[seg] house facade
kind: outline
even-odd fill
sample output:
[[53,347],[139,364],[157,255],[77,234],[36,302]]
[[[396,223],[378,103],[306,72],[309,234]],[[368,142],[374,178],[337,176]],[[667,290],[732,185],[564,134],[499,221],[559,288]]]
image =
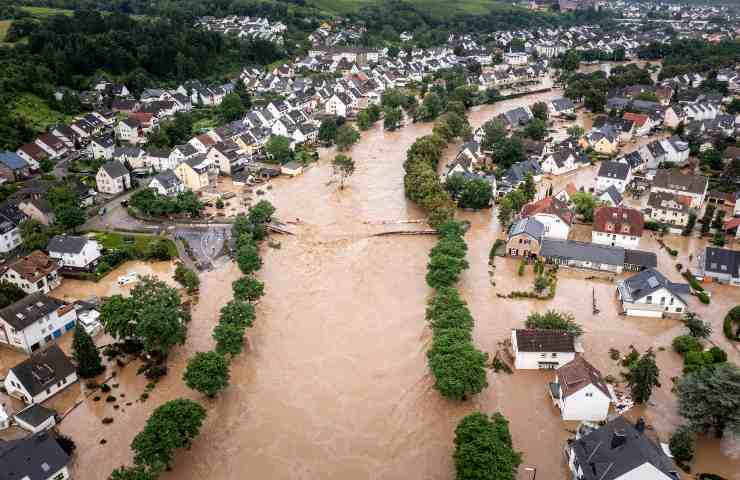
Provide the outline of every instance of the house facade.
[[626,279],[617,282],[617,296],[622,306],[623,311],[629,316],[652,317],[658,318],[676,316],[680,317],[687,312],[688,306],[687,300],[690,290],[688,284],[671,282],[663,275],[655,269],[646,269]]
[[577,356],[576,358],[557,369],[554,381],[548,384],[548,390],[553,403],[560,410],[563,421],[602,421],[606,419],[612,402],[612,394],[600,372],[581,356]]
[[689,174],[683,174],[678,171],[670,170],[660,169],[656,171],[651,188],[651,192],[662,192],[671,193],[675,195],[685,196],[691,198],[689,208],[700,209],[705,201],[708,189],[708,179],[702,176]]
[[523,329],[514,329],[512,333],[511,340],[516,369],[557,369],[573,360],[576,355],[576,344],[575,337],[571,334],[563,331],[553,330]]
[[131,177],[129,172],[124,165],[116,161],[110,161],[101,166],[96,175],[96,184],[98,192],[113,195],[117,195],[131,188]]
[[612,187],[616,188],[618,192],[623,193],[631,179],[631,174],[629,165],[625,163],[617,161],[606,161],[601,163],[597,176],[595,188],[597,192],[603,192]]
[[8,266],[0,275],[0,280],[7,282],[20,288],[27,294],[32,294],[38,292],[46,294],[61,284],[61,279],[58,274],[59,268],[58,262],[41,251],[35,251],[28,255],[20,257]]
[[516,257],[519,256],[526,258],[534,257],[539,254],[543,233],[545,228],[541,222],[534,218],[524,218],[515,222],[511,227],[508,235],[506,252],[510,256]]
[[618,246],[626,248],[636,248],[639,244],[644,228],[644,222],[642,213],[637,210],[625,207],[601,207],[595,211],[594,216],[592,232],[592,242],[603,245]]
[[41,403],[73,384],[78,379],[75,366],[65,354],[58,345],[53,345],[45,350],[34,354],[9,370],[4,382],[8,395],[21,400],[30,405]]
[[77,317],[74,309],[71,305],[40,293],[34,293],[0,310],[0,344],[27,353],[32,353],[50,343],[75,327]]
[[526,205],[522,209],[521,216],[524,218],[534,218],[544,225],[544,230],[542,236],[546,238],[554,238],[567,239],[569,235],[573,219],[573,213],[569,208],[567,204],[554,197],[547,197],[543,199]]
[[192,191],[199,191],[205,188],[209,185],[209,178],[208,176],[209,164],[205,154],[199,154],[184,161],[177,166],[174,171],[175,175],[181,180],[185,188]]
[[94,269],[102,255],[100,245],[97,241],[80,236],[64,235],[57,235],[51,239],[47,247],[50,256],[58,261],[63,270],[78,271],[90,271]]

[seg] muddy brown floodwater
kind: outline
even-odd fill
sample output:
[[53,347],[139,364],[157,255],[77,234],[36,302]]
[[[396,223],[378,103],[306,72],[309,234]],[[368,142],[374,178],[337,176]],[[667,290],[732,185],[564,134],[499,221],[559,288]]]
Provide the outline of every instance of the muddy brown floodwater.
[[[294,237],[278,237],[280,248],[264,248],[264,267],[259,274],[267,287],[255,327],[249,333],[249,347],[231,366],[231,386],[213,400],[189,391],[180,380],[185,362],[192,353],[212,348],[211,332],[221,306],[231,298],[230,283],[240,275],[233,265],[202,275],[201,299],[194,309],[187,342],[171,358],[169,375],[154,389],[149,399],[114,412],[106,405],[85,405],[71,413],[61,428],[79,443],[74,477],[84,480],[104,479],[114,467],[131,462],[129,445],[155,405],[179,396],[197,399],[208,407],[208,419],[190,451],[178,452],[174,470],[163,477],[169,480],[212,479],[448,479],[454,476],[452,460],[454,429],[461,418],[472,411],[502,411],[510,420],[515,446],[524,453],[523,466],[536,466],[542,478],[561,479],[568,477],[562,461],[563,443],[575,425],[561,422],[545,391],[552,372],[523,372],[488,375],[489,387],[467,403],[447,402],[434,390],[425,355],[431,336],[424,319],[425,302],[431,292],[424,280],[428,252],[435,242],[433,237],[370,237],[388,227],[380,221],[423,218],[423,212],[404,198],[402,162],[413,140],[431,131],[431,124],[414,124],[396,132],[385,132],[377,125],[350,152],[358,167],[343,191],[330,181],[332,150],[322,152],[320,163],[294,179],[277,179],[265,196],[274,203],[281,220],[301,219]],[[681,328],[677,321],[618,318],[613,283],[603,280],[585,280],[588,274],[563,271],[555,299],[539,303],[498,299],[495,294],[531,286],[532,272],[517,277],[515,261],[499,258],[494,276],[489,277],[488,253],[494,239],[501,233],[491,211],[460,215],[473,223],[467,237],[470,267],[459,284],[476,320],[475,340],[479,348],[490,353],[532,311],[553,308],[573,311],[586,330],[583,341],[588,359],[606,373],[618,374],[618,368],[608,357],[607,350],[667,346]],[[644,414],[663,433],[679,423],[668,377],[680,372],[680,359],[668,350],[657,354],[664,372],[663,385]],[[740,461],[720,455],[718,442],[702,445],[697,461],[711,470],[737,480]],[[718,301],[707,307],[694,306],[719,329],[720,315],[738,299],[738,291],[712,288]],[[477,126],[507,108],[561,95],[559,91],[485,107],[471,113],[471,123]],[[117,377],[128,398],[137,399],[146,382],[128,366]],[[660,269],[675,278],[674,260],[660,253]],[[592,290],[603,313],[591,315]],[[100,425],[101,416],[115,417],[113,425]],[[689,245],[676,245],[687,256]],[[729,348],[716,332],[713,339]],[[530,478],[522,467],[519,478]]]

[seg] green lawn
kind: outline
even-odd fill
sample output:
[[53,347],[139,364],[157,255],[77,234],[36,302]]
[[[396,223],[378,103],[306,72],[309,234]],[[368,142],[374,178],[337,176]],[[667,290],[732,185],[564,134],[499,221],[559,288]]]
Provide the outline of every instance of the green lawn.
[[[485,13],[494,8],[509,4],[498,0],[408,0],[408,1],[435,16],[440,18],[447,17],[462,13],[474,13],[478,14]],[[373,3],[374,0],[309,0],[308,4],[315,6],[324,12],[330,14],[345,14],[356,11],[365,4]]]
[[3,43],[6,35],[9,29],[12,22],[12,20],[0,20],[0,43]]
[[73,10],[53,8],[43,7],[26,6],[22,6],[21,9],[29,13],[35,17],[46,17],[61,14],[66,16],[70,16],[73,14]]
[[178,255],[177,250],[174,244],[171,240],[156,236],[141,234],[123,234],[112,232],[93,232],[96,240],[106,249],[121,249],[127,247],[133,246],[138,254],[143,255],[146,251],[149,244],[153,242],[163,240],[167,242],[169,254],[174,258]]
[[25,93],[18,96],[14,104],[14,110],[16,114],[27,120],[33,129],[40,132],[44,131],[50,126],[62,122],[67,122],[71,121],[72,117],[53,110],[49,106],[44,100],[32,94]]

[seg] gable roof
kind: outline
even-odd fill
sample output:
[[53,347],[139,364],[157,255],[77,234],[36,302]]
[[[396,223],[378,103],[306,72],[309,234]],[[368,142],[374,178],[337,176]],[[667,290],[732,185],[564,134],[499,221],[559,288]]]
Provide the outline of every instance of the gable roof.
[[626,163],[619,162],[615,161],[605,161],[600,164],[600,167],[598,173],[598,177],[617,179],[622,180],[626,180],[629,174],[630,166]]
[[27,359],[10,369],[15,375],[29,394],[34,397],[41,392],[45,390],[48,386],[58,382],[76,371],[74,365],[57,344],[53,343],[45,350],[35,353]]
[[0,473],[2,480],[48,480],[50,476],[69,464],[71,458],[61,447],[54,436],[48,432],[41,432],[26,438],[8,441],[0,440]]
[[653,181],[654,187],[698,194],[703,194],[707,188],[708,182],[707,178],[699,175],[683,174],[677,171],[672,170],[658,169]]
[[51,417],[56,416],[56,411],[45,407],[39,404],[32,404],[14,415],[14,418],[34,427],[37,427]]
[[517,347],[517,351],[528,352],[575,352],[575,338],[572,334],[565,331],[557,330],[533,329],[516,329],[515,332]]
[[126,168],[121,162],[117,161],[109,161],[101,166],[101,169],[105,171],[111,178],[116,178],[124,176],[130,174]]
[[58,262],[41,251],[36,250],[25,256],[20,257],[8,266],[8,270],[13,270],[20,275],[23,279],[32,284],[45,277],[52,272],[58,270]]
[[644,220],[641,212],[632,208],[620,207],[601,207],[596,210],[594,214],[593,227],[594,231],[634,236],[639,237],[642,235],[644,227]]
[[679,478],[671,461],[661,448],[641,433],[623,417],[619,416],[605,425],[585,435],[571,444],[575,455],[575,461],[583,472],[582,480],[614,480],[647,463],[664,473],[666,479],[675,479]]
[[562,391],[562,398],[566,398],[576,393],[588,385],[593,385],[611,399],[611,395],[601,374],[595,367],[585,360],[584,356],[577,356],[575,359],[557,369],[558,382]]
[[655,269],[649,268],[617,283],[617,287],[624,301],[632,303],[664,288],[680,300],[682,303],[687,304],[684,295],[690,294],[689,285],[684,283],[675,283],[670,281],[663,275]]
[[622,266],[625,262],[625,250],[621,247],[585,242],[552,238],[543,239],[540,251],[540,256],[547,258],[561,258],[569,260],[582,261],[617,266]]
[[61,307],[68,305],[64,302],[55,298],[46,295],[40,292],[36,292],[0,310],[0,318],[17,330],[20,331],[52,312],[56,311]]
[[55,235],[50,241],[47,247],[47,251],[71,254],[77,254],[81,253],[87,243],[93,240],[80,236],[74,236],[64,234],[66,235]]
[[509,238],[522,234],[526,234],[540,241],[544,232],[544,224],[532,217],[530,218],[523,218],[518,220],[514,223],[512,225],[509,232]]
[[707,246],[705,249],[703,263],[704,270],[712,273],[727,274],[734,278],[740,276],[740,251],[731,250],[727,249]]
[[573,212],[568,207],[566,203],[552,196],[525,205],[522,209],[521,215],[524,217],[530,217],[539,214],[549,214],[557,216],[566,224],[571,225],[573,218]]
[[16,153],[7,151],[2,151],[0,154],[0,162],[10,169],[15,170],[23,169],[28,167],[28,163],[21,157]]

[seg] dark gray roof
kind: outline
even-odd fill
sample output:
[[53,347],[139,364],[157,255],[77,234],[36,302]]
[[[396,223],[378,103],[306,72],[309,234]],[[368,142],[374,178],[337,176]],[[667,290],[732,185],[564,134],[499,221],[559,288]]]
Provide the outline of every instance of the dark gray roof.
[[118,178],[129,174],[129,173],[125,166],[121,162],[115,161],[111,161],[102,165],[101,168],[112,178]]
[[618,191],[614,185],[610,185],[602,194],[607,194],[611,199],[614,205],[614,206],[618,206],[623,202],[623,198],[619,191]]
[[697,194],[703,194],[707,187],[708,181],[706,177],[688,174],[684,175],[678,171],[658,169],[653,181],[653,186],[655,187]]
[[664,288],[681,300],[685,305],[686,303],[684,296],[690,294],[689,285],[684,283],[676,283],[669,281],[666,277],[656,270],[649,268],[632,276],[625,280],[618,282],[618,288],[624,299],[629,302],[633,302],[652,294],[660,289]]
[[738,277],[740,274],[740,251],[737,251],[713,247],[706,247],[704,258],[704,270],[710,272]]
[[89,240],[87,238],[79,236],[63,235],[57,235],[51,239],[47,247],[47,251],[52,252],[56,252],[72,254],[76,254],[81,253],[84,247]]
[[31,426],[36,427],[40,425],[50,418],[56,416],[56,411],[45,407],[39,404],[33,404],[14,415],[15,418]]
[[634,265],[646,268],[653,268],[657,267],[657,255],[653,252],[639,250],[625,249],[625,259],[624,261],[625,265]]
[[566,98],[553,99],[551,103],[556,110],[557,111],[563,111],[565,110],[574,109],[575,107],[574,103],[570,99]]
[[542,241],[542,245],[540,251],[540,255],[547,258],[563,258],[569,260],[586,261],[610,265],[624,265],[625,261],[625,250],[621,247],[615,247],[591,243],[547,238]]
[[159,173],[154,177],[152,181],[155,180],[166,189],[172,188],[181,183],[182,183],[175,173],[170,169],[163,171]]
[[575,352],[575,342],[572,334],[565,331],[557,330],[535,329],[517,329],[515,332],[517,344],[517,350],[525,352]]
[[658,445],[654,443],[643,434],[639,432],[623,417],[619,416],[602,427],[587,434],[572,444],[576,462],[583,472],[582,480],[614,480],[639,467],[645,463],[649,463],[670,478],[679,478],[675,468],[670,460]]
[[65,378],[75,372],[75,367],[57,344],[53,344],[45,350],[35,353],[30,357],[19,364],[10,369],[19,380],[25,389],[33,396],[35,396],[50,386]]
[[527,234],[539,241],[542,237],[545,227],[540,221],[533,217],[526,217],[528,218],[523,218],[515,222],[511,227],[509,234],[509,238],[521,234]]
[[622,180],[626,180],[629,173],[630,167],[628,164],[620,162],[614,161],[605,161],[601,163],[598,174],[599,177],[610,178]]
[[41,292],[36,292],[0,310],[0,317],[14,328],[19,331],[24,329],[50,313],[65,305],[63,301],[47,296]]
[[20,480],[24,479],[35,480],[47,480],[55,473],[70,463],[70,457],[61,447],[54,436],[47,432],[41,432],[32,436],[22,439],[7,441],[0,440],[0,480]]

